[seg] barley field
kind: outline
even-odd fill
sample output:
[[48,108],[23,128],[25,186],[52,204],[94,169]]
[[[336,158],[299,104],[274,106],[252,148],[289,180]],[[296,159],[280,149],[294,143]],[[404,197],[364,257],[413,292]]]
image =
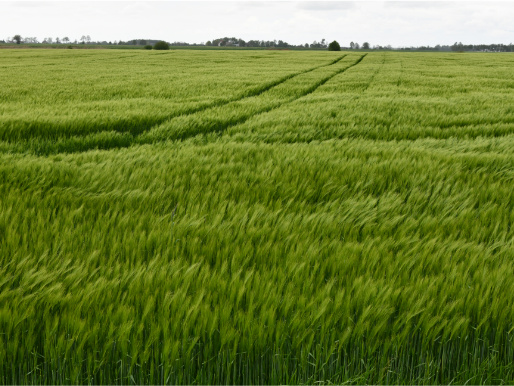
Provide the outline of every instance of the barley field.
[[514,56],[508,54],[252,51],[24,50],[0,51],[0,384],[450,384],[514,384]]

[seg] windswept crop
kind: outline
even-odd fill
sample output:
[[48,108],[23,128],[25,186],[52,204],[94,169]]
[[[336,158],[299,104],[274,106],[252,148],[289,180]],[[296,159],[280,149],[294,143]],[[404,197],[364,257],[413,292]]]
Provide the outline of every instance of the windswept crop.
[[506,55],[419,53],[212,51],[56,51],[5,50],[0,58],[0,382],[4,384],[227,384],[331,383],[492,384],[514,383],[514,130],[513,57]]

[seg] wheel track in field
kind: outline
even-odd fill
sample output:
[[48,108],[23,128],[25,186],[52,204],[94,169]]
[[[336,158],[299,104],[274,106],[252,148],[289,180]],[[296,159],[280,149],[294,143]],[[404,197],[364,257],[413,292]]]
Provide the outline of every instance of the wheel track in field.
[[[278,107],[274,108],[264,111],[258,113],[247,119],[246,121],[254,117],[282,107],[285,105],[295,102],[295,101],[315,92],[317,89],[325,84],[333,78],[345,72],[351,68],[358,65],[367,55],[367,53],[363,55],[352,64],[327,77],[323,78],[323,79],[308,90],[305,94],[298,97],[283,104]],[[239,125],[245,123],[241,122],[234,125],[228,126],[225,130],[231,127]]]
[[137,138],[142,134],[166,122],[180,117],[192,115],[213,108],[220,107],[252,97],[258,96],[287,81],[296,77],[316,70],[320,68],[331,66],[339,62],[347,56],[346,54],[328,63],[327,63],[310,68],[309,69],[289,74],[276,80],[262,86],[249,90],[245,93],[236,97],[207,104],[202,106],[191,108],[191,109],[181,113],[171,115],[154,123],[150,127],[146,127],[141,130],[130,131],[133,136]]
[[[100,138],[99,142],[93,141],[89,144],[81,144],[80,139],[88,136],[75,136],[68,139],[76,142],[76,147],[68,150],[65,144],[60,147],[38,148],[37,147],[30,150],[37,155],[46,155],[64,153],[72,153],[83,152],[94,149],[105,150],[130,147],[135,144],[150,144],[160,142],[167,140],[184,140],[202,134],[221,133],[234,126],[242,124],[256,116],[278,109],[301,98],[313,93],[320,87],[338,75],[357,65],[364,59],[367,54],[363,54],[354,62],[327,76],[314,83],[300,94],[282,103],[267,106],[250,115],[236,120],[224,122],[218,125],[197,127],[182,133],[176,133],[172,132],[164,138],[141,137],[152,129],[164,123],[180,117],[191,116],[197,113],[216,107],[222,107],[231,103],[240,101],[253,96],[258,96],[271,89],[287,81],[300,75],[308,73],[320,68],[331,66],[339,62],[348,55],[344,55],[329,63],[318,66],[296,73],[285,76],[256,90],[252,90],[243,96],[223,103],[217,103],[212,106],[198,108],[186,113],[181,114],[139,131],[136,134],[129,131],[118,133],[125,138],[120,143],[115,140],[103,142]],[[105,132],[91,133],[100,136]],[[19,151],[21,151],[22,146],[19,146]]]
[[314,92],[320,87],[338,75],[357,65],[366,57],[367,53],[359,58],[353,63],[321,79],[312,85],[299,95],[288,100],[282,103],[269,105],[248,116],[241,117],[232,121],[227,121],[222,123],[209,126],[202,126],[191,129],[181,133],[171,132],[164,138],[153,138],[150,136],[146,138],[136,138],[135,143],[142,144],[148,144],[164,140],[184,140],[198,135],[216,133],[220,134],[232,127],[242,124],[255,117],[280,108],[286,105],[294,102]]
[[380,66],[375,70],[371,77],[369,81],[366,85],[361,92],[361,95],[367,92],[367,91],[374,81],[377,75],[383,68],[385,64],[385,53],[383,53],[382,58],[382,62]]
[[[131,127],[129,123],[123,121],[119,122],[109,129],[92,132],[88,132],[82,135],[79,133],[72,135],[65,135],[60,138],[78,138],[101,133],[102,132],[111,131],[121,133],[130,133],[133,137],[137,137],[143,133],[166,122],[176,118],[191,115],[213,108],[220,107],[252,97],[258,96],[287,81],[296,77],[316,70],[320,68],[331,66],[337,63],[348,55],[345,54],[329,62],[304,70],[286,75],[278,79],[261,86],[256,87],[236,96],[231,98],[218,100],[211,103],[204,104],[187,109],[185,111],[172,113],[157,119],[150,119],[143,123],[138,123]],[[56,125],[49,135],[28,135],[12,140],[9,138],[8,133],[0,132],[0,140],[14,143],[25,140],[28,141],[35,139],[59,138],[59,132],[64,131],[64,127],[60,127]]]

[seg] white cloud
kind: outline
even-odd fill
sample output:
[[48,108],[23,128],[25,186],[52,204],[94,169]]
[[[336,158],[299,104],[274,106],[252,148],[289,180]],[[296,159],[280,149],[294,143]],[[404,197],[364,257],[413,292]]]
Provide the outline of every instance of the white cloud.
[[351,9],[355,7],[356,3],[355,1],[298,1],[297,4],[297,8],[304,9],[312,11],[329,11],[345,9]]
[[514,2],[408,1],[265,1],[120,1],[20,1],[0,2],[0,40],[15,35],[45,37],[67,36],[78,39],[83,35],[90,35],[93,40],[127,40],[135,38],[149,38],[176,41],[201,42],[224,36],[236,36],[246,40],[253,39],[267,40],[280,39],[296,45],[324,38],[328,41],[337,40],[344,46],[353,41],[384,45],[403,46],[451,44],[456,41],[467,43],[509,43],[514,40],[514,28],[509,16],[514,14]]

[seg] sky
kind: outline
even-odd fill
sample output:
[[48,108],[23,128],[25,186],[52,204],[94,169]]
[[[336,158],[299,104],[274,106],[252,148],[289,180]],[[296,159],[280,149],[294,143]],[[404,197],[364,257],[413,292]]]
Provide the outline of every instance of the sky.
[[282,40],[292,44],[310,43],[324,39],[328,42],[336,40],[343,46],[349,46],[351,41],[362,43],[366,41],[373,45],[404,47],[441,44],[450,45],[457,41],[466,44],[514,43],[514,1],[485,1],[479,2],[461,1],[237,1],[9,1],[0,0],[0,40],[19,34],[23,37],[36,37],[41,41],[47,37],[69,37],[72,41],[84,35],[90,35],[93,41],[113,41],[137,39],[153,39],[199,43],[222,37],[235,37],[247,40]]

